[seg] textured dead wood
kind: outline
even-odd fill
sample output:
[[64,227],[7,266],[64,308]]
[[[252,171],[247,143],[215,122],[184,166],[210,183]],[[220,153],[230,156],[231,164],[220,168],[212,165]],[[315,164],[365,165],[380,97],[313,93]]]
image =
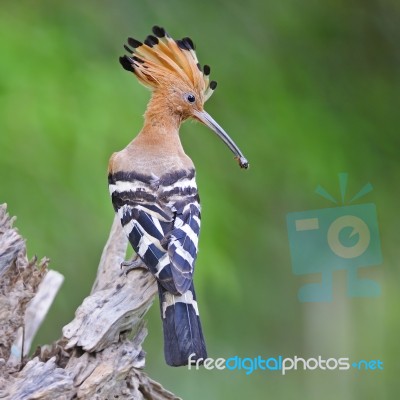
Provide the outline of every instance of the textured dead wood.
[[17,369],[21,363],[21,359],[29,354],[32,342],[50,307],[64,279],[62,275],[55,271],[50,270],[43,274],[43,279],[37,288],[36,294],[27,305],[23,324],[17,331],[17,335],[12,345],[12,350],[9,358],[7,364],[9,368]]
[[[104,248],[95,282],[91,293],[78,308],[72,321],[63,328],[63,337],[53,344],[39,347],[31,359],[22,356],[28,352],[32,337],[48,308],[61,282],[59,277],[53,276],[54,284],[43,284],[49,273],[47,269],[48,260],[44,259],[39,264],[34,260],[28,263],[24,241],[12,225],[13,221],[6,213],[6,205],[1,205],[0,211],[0,399],[62,399],[146,399],[165,400],[178,398],[151,379],[142,370],[146,361],[142,345],[147,333],[143,317],[152,303],[157,290],[154,278],[142,268],[134,271],[125,276],[118,267],[125,256],[128,243],[117,219],[113,223],[109,238]],[[53,287],[52,291],[46,292],[46,287]],[[35,307],[41,312],[35,314]]]
[[26,249],[24,240],[13,226],[14,218],[9,218],[7,214],[5,205],[0,205],[0,365],[5,365],[10,358],[12,348],[16,353],[19,349],[13,349],[12,345],[16,342],[17,338],[20,334],[19,328],[24,326],[24,320],[27,307],[30,301],[34,296],[40,283],[47,273],[47,268],[48,260],[44,259],[38,264],[35,259],[29,262],[26,256]]

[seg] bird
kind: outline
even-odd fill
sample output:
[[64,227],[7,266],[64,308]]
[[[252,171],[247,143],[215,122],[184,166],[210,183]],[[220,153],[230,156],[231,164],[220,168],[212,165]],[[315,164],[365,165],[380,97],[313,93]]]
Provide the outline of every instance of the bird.
[[161,26],[155,26],[143,42],[129,37],[124,47],[128,54],[118,58],[123,69],[134,74],[139,82],[151,90],[152,94],[144,115],[144,124],[137,136],[122,150],[111,155],[108,168],[108,184],[113,206],[120,219],[124,231],[136,254],[133,259],[122,263],[126,273],[136,268],[146,268],[157,280],[164,340],[164,354],[166,363],[171,366],[182,366],[194,362],[201,362],[207,358],[207,353],[193,281],[193,276],[198,250],[201,214],[194,164],[182,147],[179,132],[180,125],[186,120],[193,119],[201,122],[217,134],[234,154],[241,168],[248,168],[249,163],[235,143],[222,128],[204,109],[204,104],[215,90],[217,82],[210,80],[210,67],[206,64],[202,68],[198,61],[193,41],[188,37],[176,41]]

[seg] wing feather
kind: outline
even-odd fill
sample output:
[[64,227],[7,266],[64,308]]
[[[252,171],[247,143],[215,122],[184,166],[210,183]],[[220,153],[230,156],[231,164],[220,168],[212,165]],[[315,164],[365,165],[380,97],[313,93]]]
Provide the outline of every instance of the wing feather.
[[[162,193],[157,196],[149,184],[149,193],[145,196],[142,189],[138,192],[134,190],[125,190],[120,193],[115,188],[119,186],[113,181],[112,201],[118,213],[130,242],[135,251],[164,288],[174,294],[181,294],[186,292],[192,283],[193,273],[198,251],[198,238],[200,230],[200,208],[196,186],[191,176],[191,190],[181,185],[182,181],[188,178],[179,176],[177,188],[171,191],[171,182],[168,182],[168,196]],[[146,196],[150,198],[161,198],[165,201],[142,202]],[[125,188],[128,185],[119,185]],[[132,188],[136,187],[132,182]]]

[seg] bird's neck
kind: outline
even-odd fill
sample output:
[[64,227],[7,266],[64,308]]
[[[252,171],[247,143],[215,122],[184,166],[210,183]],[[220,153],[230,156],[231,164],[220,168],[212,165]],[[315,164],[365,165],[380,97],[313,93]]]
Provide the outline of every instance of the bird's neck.
[[150,136],[154,136],[161,140],[166,139],[171,140],[172,137],[179,137],[179,129],[182,121],[178,114],[171,112],[170,106],[166,97],[158,93],[153,93],[153,94],[148,105],[144,116],[145,120],[143,128],[141,133]]
[[145,121],[142,129],[139,134],[132,143],[132,145],[155,149],[156,147],[160,151],[170,154],[185,154],[179,136],[179,129],[182,121],[179,116],[171,111],[166,97],[159,94],[154,93],[147,107],[144,117]]

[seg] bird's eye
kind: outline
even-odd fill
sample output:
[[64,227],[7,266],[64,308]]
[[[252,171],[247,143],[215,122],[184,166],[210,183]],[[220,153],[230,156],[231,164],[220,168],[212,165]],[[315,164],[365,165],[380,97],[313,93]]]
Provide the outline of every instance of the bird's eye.
[[188,102],[192,103],[196,102],[194,101],[196,100],[194,95],[192,94],[188,94],[187,97],[186,96]]

